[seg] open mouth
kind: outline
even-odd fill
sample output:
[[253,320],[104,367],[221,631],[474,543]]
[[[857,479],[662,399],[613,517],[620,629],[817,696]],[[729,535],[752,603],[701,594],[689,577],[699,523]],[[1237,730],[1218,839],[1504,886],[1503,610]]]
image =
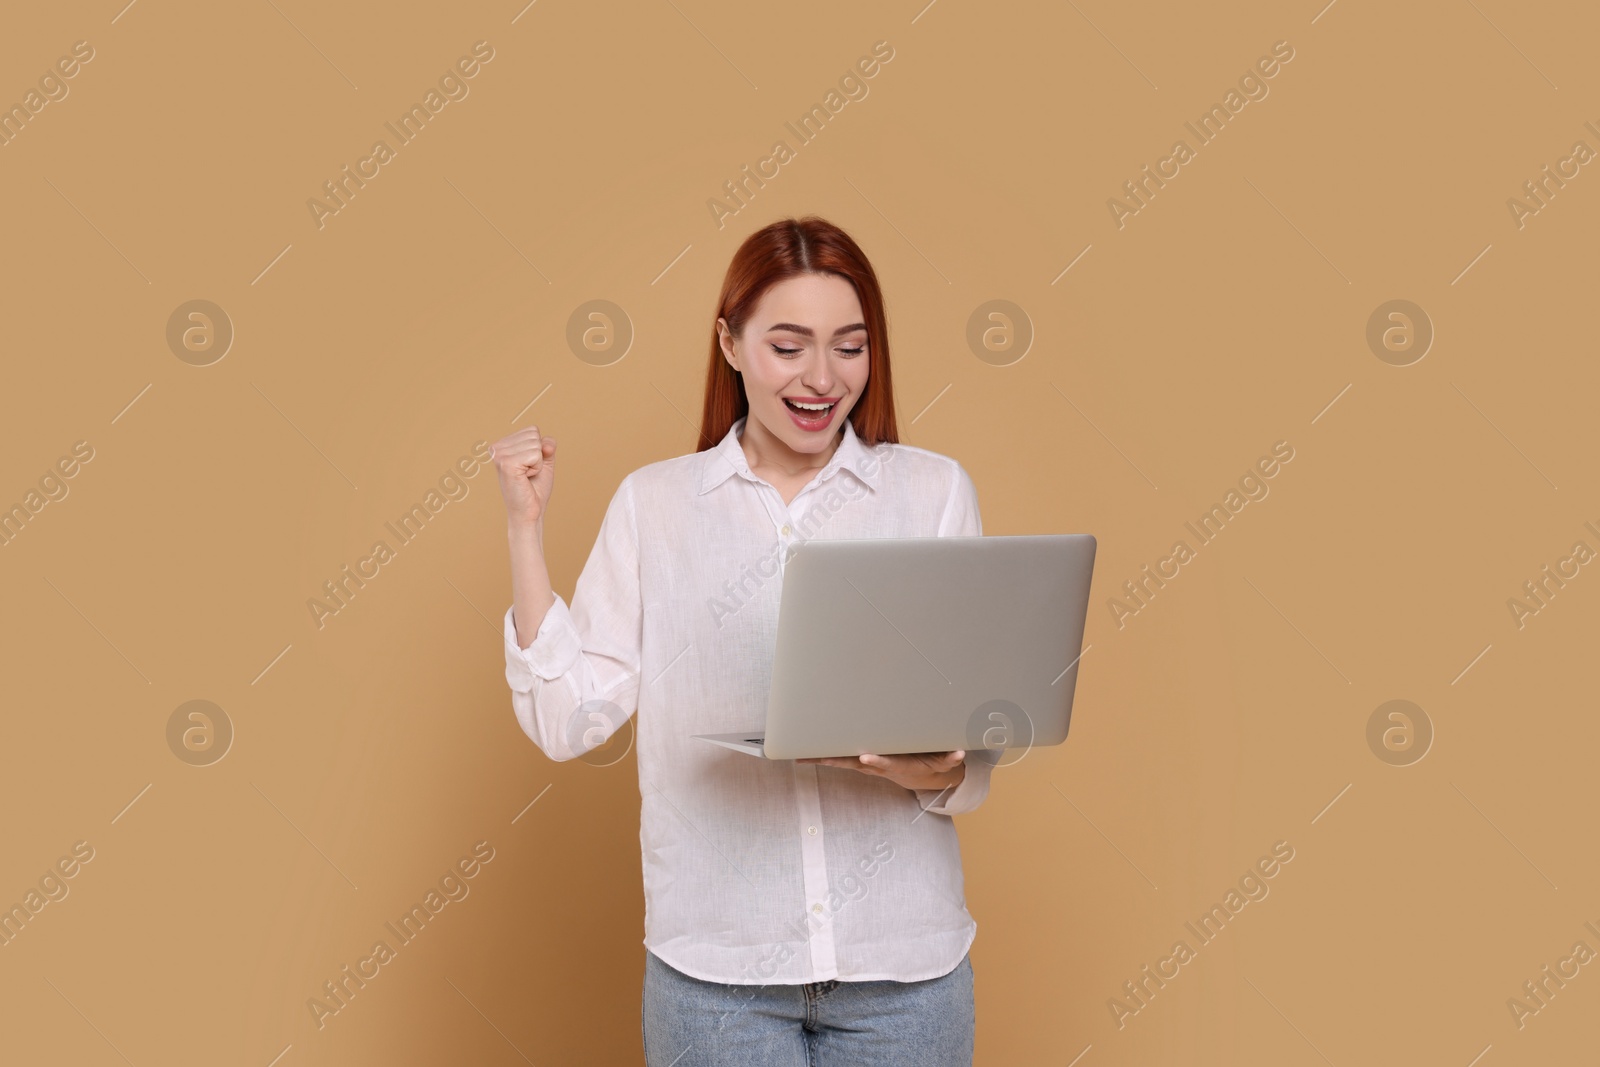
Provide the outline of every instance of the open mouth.
[[830,412],[837,402],[822,404],[800,404],[784,397],[784,402],[789,409],[803,418],[814,419],[826,417]]

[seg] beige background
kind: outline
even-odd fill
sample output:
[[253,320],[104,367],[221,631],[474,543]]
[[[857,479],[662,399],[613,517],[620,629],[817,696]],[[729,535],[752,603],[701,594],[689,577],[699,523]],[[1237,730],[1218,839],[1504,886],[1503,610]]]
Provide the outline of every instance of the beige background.
[[[974,915],[979,1064],[1538,1064],[1587,1062],[1600,1036],[1600,964],[1589,963],[1519,1029],[1506,1002],[1581,942],[1600,952],[1593,694],[1600,569],[1588,565],[1519,629],[1506,602],[1581,540],[1600,551],[1593,304],[1600,177],[1589,164],[1519,229],[1506,203],[1600,124],[1593,7],[1575,3],[1114,5],[828,4],[762,12],[719,2],[334,6],[284,0],[236,5],[108,1],[9,10],[0,40],[0,102],[19,101],[77,40],[95,55],[0,153],[5,220],[1,506],[19,503],[78,440],[95,455],[0,553],[5,693],[0,903],[18,903],[79,840],[95,855],[0,953],[0,1060],[79,1064],[637,1064],[643,954],[636,766],[548,762],[513,720],[496,623],[510,599],[500,495],[482,473],[320,630],[306,605],[472,447],[533,420],[562,441],[547,542],[557,589],[569,597],[611,493],[630,469],[693,449],[715,290],[738,242],[772,218],[816,212],[849,229],[874,261],[889,298],[903,441],[956,456],[976,479],[987,534],[1090,531],[1100,539],[1089,635],[1070,740],[997,773],[990,800],[959,824]],[[320,1030],[306,1004],[480,840],[495,850],[470,887]],[[1123,629],[1106,603],[1281,439],[1296,458]],[[1107,1004],[1279,840],[1295,850],[1270,887],[1120,1028]],[[481,39],[495,58],[321,230],[305,205]],[[1254,101],[1119,230],[1106,205],[1280,40],[1295,51]],[[593,298],[619,304],[637,334],[623,359],[598,367],[567,347],[568,316]],[[1366,344],[1368,317],[1395,298],[1417,303],[1437,333],[1420,362],[1391,366]],[[236,733],[224,759],[193,767],[167,746],[168,718],[196,698],[222,707]],[[196,298],[220,305],[236,333],[223,359],[195,367],[167,346],[168,317]],[[1368,747],[1368,719],[1394,698],[1420,705],[1436,735],[1421,761],[1391,766]],[[967,320],[993,298],[1020,306],[1036,335],[1022,359],[996,367],[967,346]],[[785,130],[881,39],[895,54],[810,145]],[[720,229],[706,203],[782,137],[796,157]]]

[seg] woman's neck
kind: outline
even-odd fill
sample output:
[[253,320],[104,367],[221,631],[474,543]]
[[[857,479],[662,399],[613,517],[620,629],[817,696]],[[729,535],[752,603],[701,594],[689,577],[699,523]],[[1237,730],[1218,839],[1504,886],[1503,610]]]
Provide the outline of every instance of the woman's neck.
[[829,462],[842,441],[843,428],[834,433],[826,449],[817,453],[804,453],[793,450],[780,438],[773,434],[759,421],[748,416],[738,438],[751,472],[764,477],[772,476],[787,480],[814,474]]

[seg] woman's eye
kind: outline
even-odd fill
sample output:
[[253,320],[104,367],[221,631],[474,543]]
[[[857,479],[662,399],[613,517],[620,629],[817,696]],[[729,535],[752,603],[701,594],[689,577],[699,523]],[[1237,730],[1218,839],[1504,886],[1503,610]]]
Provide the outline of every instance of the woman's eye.
[[[785,356],[795,355],[804,350],[797,348],[784,348],[773,344],[774,351]],[[855,356],[861,354],[865,349],[865,345],[851,348],[843,348],[839,350],[842,354],[849,356]]]

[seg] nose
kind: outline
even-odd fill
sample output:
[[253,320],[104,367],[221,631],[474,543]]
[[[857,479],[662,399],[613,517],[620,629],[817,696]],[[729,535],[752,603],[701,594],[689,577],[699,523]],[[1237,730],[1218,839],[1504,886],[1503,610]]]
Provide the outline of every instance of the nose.
[[806,367],[801,376],[802,384],[819,396],[828,396],[832,378],[829,373],[829,361],[827,352],[823,351],[814,354],[808,361]]

